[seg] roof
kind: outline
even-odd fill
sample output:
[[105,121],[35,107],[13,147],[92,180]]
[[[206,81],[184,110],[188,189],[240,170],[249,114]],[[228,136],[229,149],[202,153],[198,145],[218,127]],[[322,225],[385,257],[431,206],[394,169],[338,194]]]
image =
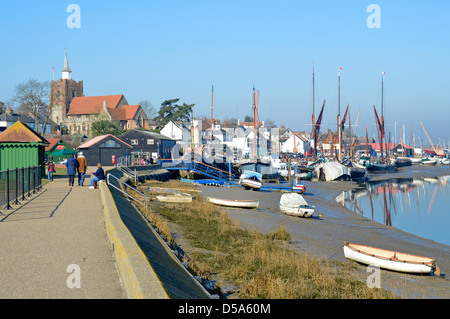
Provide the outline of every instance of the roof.
[[49,142],[49,145],[45,147],[45,150],[46,152],[51,150],[61,139],[62,138],[50,138],[46,140]]
[[108,108],[108,111],[113,119],[121,121],[130,120],[134,118],[136,114],[140,107],[140,105],[125,105],[120,108]]
[[138,132],[143,134],[148,135],[151,137],[157,138],[159,139],[175,141],[175,140],[171,138],[161,134],[154,132],[145,130],[137,129],[131,129],[119,136],[123,138],[124,137],[127,135],[132,134],[132,132]]
[[105,139],[109,137],[111,137],[124,144],[132,148],[132,146],[115,136],[111,134],[105,134],[107,135],[103,135],[95,137],[85,142],[79,146],[78,147],[77,149],[80,149],[89,148]]
[[72,101],[67,115],[97,114],[100,113],[103,107],[103,102],[106,101],[108,109],[115,109],[118,105],[123,97],[123,95],[107,95],[103,96],[81,97],[75,97]]
[[24,123],[20,121],[19,120],[0,134],[0,142],[5,142],[28,143],[32,142],[37,143],[41,143],[44,145],[48,145],[49,143],[46,139],[39,134]]

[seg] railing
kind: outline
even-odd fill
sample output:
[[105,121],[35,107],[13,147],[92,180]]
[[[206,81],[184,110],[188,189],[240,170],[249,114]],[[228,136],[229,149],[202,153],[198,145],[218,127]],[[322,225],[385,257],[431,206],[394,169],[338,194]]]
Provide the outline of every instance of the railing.
[[26,200],[26,199],[34,194],[42,188],[41,172],[42,168],[40,164],[39,166],[29,167],[25,167],[0,171],[0,207],[6,205],[4,209],[12,209],[11,204],[20,204],[20,201]]
[[[149,201],[147,196],[139,191],[135,188],[129,185],[110,173],[108,173],[106,179],[108,186],[112,187],[122,193],[127,197],[139,203],[145,207],[147,207]],[[142,199],[138,199],[137,196],[133,196],[125,190],[124,189],[128,188],[133,190],[134,192],[142,197]]]

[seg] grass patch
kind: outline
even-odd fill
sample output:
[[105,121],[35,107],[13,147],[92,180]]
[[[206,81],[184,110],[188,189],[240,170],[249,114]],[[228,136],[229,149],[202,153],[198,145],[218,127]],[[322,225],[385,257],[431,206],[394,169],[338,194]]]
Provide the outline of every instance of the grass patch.
[[231,220],[227,214],[212,204],[198,197],[191,204],[167,204],[152,202],[149,208],[145,213],[149,219],[165,232],[169,238],[173,238],[169,225],[176,225],[177,231],[187,243],[189,247],[189,253],[194,269],[199,275],[213,279],[223,286],[230,284],[239,288],[234,291],[233,298],[264,299],[331,298],[335,299],[354,298],[395,298],[391,293],[381,289],[369,289],[365,283],[353,279],[336,265],[299,251],[287,248],[286,242],[291,238],[286,226],[282,225],[266,236],[255,231],[242,229],[238,223]]

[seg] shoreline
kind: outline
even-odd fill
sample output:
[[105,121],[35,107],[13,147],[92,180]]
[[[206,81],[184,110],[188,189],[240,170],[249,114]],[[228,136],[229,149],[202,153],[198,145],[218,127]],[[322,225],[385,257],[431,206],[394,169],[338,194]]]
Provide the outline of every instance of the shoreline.
[[[346,241],[434,258],[443,275],[450,274],[450,246],[427,239],[405,232],[393,227],[384,225],[357,214],[338,203],[334,200],[341,192],[359,188],[359,184],[352,182],[339,182],[303,181],[306,188],[305,198],[309,204],[316,206],[316,211],[312,219],[307,219],[285,215],[279,211],[278,205],[281,192],[274,192],[248,191],[238,187],[218,187],[198,186],[203,191],[198,195],[234,199],[257,199],[261,202],[258,210],[249,210],[223,207],[229,214],[232,219],[237,221],[241,227],[252,229],[268,234],[281,225],[287,228],[291,236],[291,245],[294,249],[306,252],[324,260],[331,261],[336,260],[350,265],[354,276],[364,281],[368,278],[367,267],[348,260],[343,256],[342,243]],[[381,270],[381,287],[395,293],[402,298],[450,298],[450,282],[448,278],[432,276],[420,276],[393,272]],[[409,167],[401,168],[397,173],[370,175],[372,182],[397,178],[430,177],[450,175],[450,167],[444,166],[437,166],[431,167],[414,165]],[[317,217],[318,213],[323,213],[323,218]]]

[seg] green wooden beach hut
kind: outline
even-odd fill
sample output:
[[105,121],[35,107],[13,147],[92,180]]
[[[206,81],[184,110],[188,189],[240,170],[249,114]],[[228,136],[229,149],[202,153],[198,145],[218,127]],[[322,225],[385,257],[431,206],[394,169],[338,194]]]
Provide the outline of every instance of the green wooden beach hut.
[[42,175],[45,174],[44,158],[45,148],[49,143],[45,138],[40,135],[23,122],[18,121],[0,134],[0,170],[13,169],[17,168],[42,165]]

